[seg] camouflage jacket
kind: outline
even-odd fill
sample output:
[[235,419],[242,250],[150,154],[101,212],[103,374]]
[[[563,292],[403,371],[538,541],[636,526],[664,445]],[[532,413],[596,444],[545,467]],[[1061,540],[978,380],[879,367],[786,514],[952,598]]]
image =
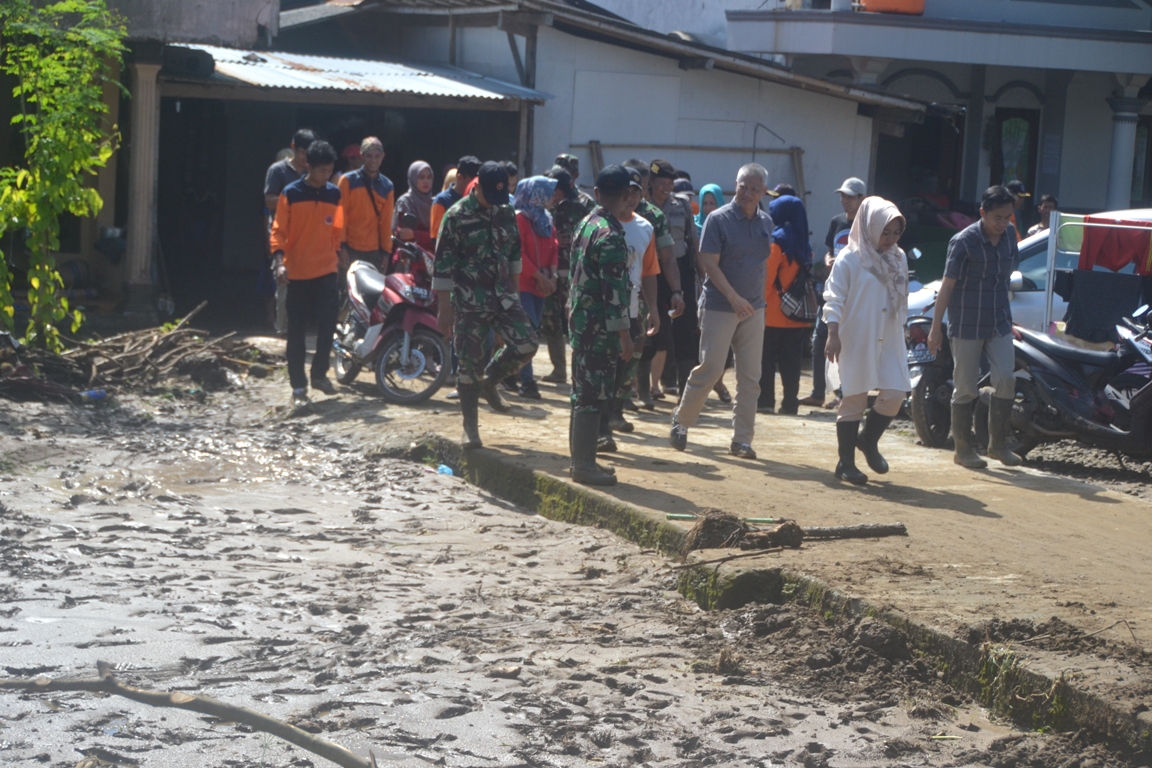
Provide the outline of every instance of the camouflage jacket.
[[521,247],[515,213],[510,205],[483,208],[471,193],[453,205],[444,216],[436,246],[433,289],[451,291],[453,309],[460,311],[499,311],[519,303],[518,275],[521,270]]
[[646,199],[642,199],[635,212],[650,223],[654,229],[655,244],[657,249],[661,249],[674,246],[674,240],[668,219],[664,212]]
[[619,351],[619,341],[615,332],[628,329],[630,300],[627,245],[622,225],[604,209],[598,207],[579,224],[573,237],[571,281],[569,303],[569,329],[573,346],[588,351]]
[[[579,199],[575,200],[564,199],[555,208],[553,212],[553,221],[558,240],[563,240],[565,235],[572,236],[581,221],[596,208],[595,200],[584,192],[578,191]],[[567,274],[570,269],[571,243],[567,247],[561,245],[558,258],[558,271],[562,276]]]

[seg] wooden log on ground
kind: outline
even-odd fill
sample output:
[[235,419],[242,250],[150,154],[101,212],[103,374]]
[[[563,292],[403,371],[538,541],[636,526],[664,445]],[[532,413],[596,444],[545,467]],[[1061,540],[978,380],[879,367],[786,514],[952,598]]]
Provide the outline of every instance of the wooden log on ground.
[[121,683],[112,676],[109,665],[99,661],[98,666],[99,678],[91,680],[54,680],[44,677],[32,679],[0,680],[0,690],[19,690],[29,692],[79,691],[117,695],[155,707],[168,707],[192,711],[216,717],[224,721],[243,723],[255,729],[276,736],[345,768],[375,768],[375,758],[364,759],[344,747],[317,737],[297,727],[255,711],[229,704],[207,696],[199,696],[181,692],[166,692],[141,689]]
[[907,536],[906,526],[902,523],[883,524],[879,523],[868,523],[856,525],[823,527],[803,527],[804,539],[836,539],[859,538],[870,538],[896,536]]

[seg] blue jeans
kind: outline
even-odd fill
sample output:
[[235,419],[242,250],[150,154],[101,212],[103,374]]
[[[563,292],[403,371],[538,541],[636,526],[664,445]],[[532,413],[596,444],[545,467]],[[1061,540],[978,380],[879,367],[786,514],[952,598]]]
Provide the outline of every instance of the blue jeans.
[[[521,291],[520,296],[521,303],[534,329],[539,329],[544,310],[545,299],[529,292]],[[520,371],[520,381],[523,386],[530,386],[534,381],[531,357]]]

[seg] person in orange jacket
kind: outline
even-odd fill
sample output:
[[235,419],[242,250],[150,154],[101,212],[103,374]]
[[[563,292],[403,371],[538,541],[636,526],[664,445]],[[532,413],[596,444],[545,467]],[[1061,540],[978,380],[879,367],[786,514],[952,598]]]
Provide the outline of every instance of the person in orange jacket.
[[361,142],[359,153],[363,166],[341,176],[338,183],[344,215],[345,229],[345,246],[341,252],[341,268],[345,269],[352,260],[365,260],[382,269],[391,256],[393,241],[392,227],[394,204],[394,184],[379,170],[386,154],[382,142],[376,136],[368,136]]
[[328,142],[314,141],[307,150],[307,173],[303,178],[286,186],[279,198],[270,237],[276,281],[287,286],[288,329],[286,354],[293,400],[297,405],[306,402],[309,379],[305,375],[305,334],[309,318],[315,321],[317,328],[316,352],[313,358],[310,375],[312,387],[326,394],[335,394],[335,388],[327,378],[338,308],[338,256],[343,240],[344,223],[340,189],[329,182],[336,160],[336,153]]

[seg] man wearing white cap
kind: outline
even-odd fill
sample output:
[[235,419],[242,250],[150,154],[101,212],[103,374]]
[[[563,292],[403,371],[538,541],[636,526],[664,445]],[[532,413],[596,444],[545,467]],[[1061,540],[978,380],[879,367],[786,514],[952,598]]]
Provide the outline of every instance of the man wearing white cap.
[[[827,250],[824,260],[825,269],[820,276],[822,280],[829,274],[834,260],[847,243],[852,222],[867,192],[866,183],[858,177],[849,177],[836,191],[840,196],[844,213],[833,217],[830,223],[825,242]],[[798,401],[803,405],[824,406],[826,391],[826,380],[824,362],[824,353],[828,332],[821,313],[814,328],[813,337],[812,377],[813,389],[811,395]],[[823,285],[818,285],[817,295],[822,297]]]

